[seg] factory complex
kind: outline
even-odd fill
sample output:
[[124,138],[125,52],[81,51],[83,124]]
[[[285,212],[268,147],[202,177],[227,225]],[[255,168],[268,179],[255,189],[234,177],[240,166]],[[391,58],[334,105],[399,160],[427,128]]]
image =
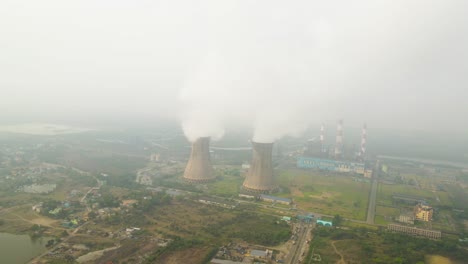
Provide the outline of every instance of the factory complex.
[[316,158],[312,157],[302,157],[297,157],[297,167],[304,169],[316,169],[329,171],[342,172],[352,172],[358,174],[364,175],[365,171],[365,163],[360,163],[344,161],[325,159]]

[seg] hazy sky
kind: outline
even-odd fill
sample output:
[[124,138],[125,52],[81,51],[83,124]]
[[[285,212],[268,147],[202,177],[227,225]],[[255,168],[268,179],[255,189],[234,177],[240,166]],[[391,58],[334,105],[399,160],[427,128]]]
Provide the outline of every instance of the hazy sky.
[[346,124],[368,123],[370,128],[401,126],[409,129],[458,130],[468,131],[468,0],[337,1],[222,1],[86,0],[74,1],[52,0],[1,0],[0,5],[0,119],[15,116],[42,118],[67,115],[92,117],[96,116],[155,116],[182,119],[185,130],[196,131],[193,136],[221,134],[227,123],[239,122],[254,126],[257,136],[268,140],[300,131],[309,125],[344,118]]

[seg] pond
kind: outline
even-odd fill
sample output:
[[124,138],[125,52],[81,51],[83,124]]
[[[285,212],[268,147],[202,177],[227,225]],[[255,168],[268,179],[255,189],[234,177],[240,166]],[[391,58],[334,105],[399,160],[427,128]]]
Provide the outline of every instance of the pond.
[[29,235],[17,235],[5,233],[0,233],[0,263],[9,263],[13,264],[26,263],[34,257],[44,252],[46,249],[45,245],[50,238],[44,237],[39,238],[35,239],[31,239]]

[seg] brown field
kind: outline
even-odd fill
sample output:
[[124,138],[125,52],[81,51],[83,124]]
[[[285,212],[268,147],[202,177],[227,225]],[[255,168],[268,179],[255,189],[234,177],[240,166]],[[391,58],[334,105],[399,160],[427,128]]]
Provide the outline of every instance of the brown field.
[[208,254],[211,249],[210,247],[193,247],[195,248],[191,248],[183,250],[178,251],[171,254],[161,256],[157,263],[173,264],[188,263],[202,263],[204,257]]
[[434,255],[427,255],[426,258],[425,263],[428,264],[455,264],[450,259],[442,256]]
[[0,219],[4,220],[6,224],[1,226],[0,227],[0,231],[12,231],[23,232],[29,229],[32,225],[36,224],[54,229],[63,231],[65,229],[60,226],[60,224],[58,221],[39,214],[31,210],[31,205],[29,204],[24,205],[6,209],[4,209],[0,215]]

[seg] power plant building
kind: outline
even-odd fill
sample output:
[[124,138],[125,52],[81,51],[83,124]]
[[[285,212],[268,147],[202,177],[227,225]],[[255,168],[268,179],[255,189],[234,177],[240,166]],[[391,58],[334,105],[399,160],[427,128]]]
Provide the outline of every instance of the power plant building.
[[251,191],[259,193],[268,192],[273,190],[276,188],[273,177],[272,155],[273,143],[264,143],[252,142],[253,150],[252,157],[252,161],[250,167],[243,184],[243,188],[248,191]]
[[310,157],[298,157],[297,162],[297,167],[304,169],[315,169],[347,173],[352,172],[358,174],[365,175],[365,164],[361,163],[342,161],[323,159],[316,158]]
[[278,203],[282,204],[289,205],[292,203],[292,200],[287,198],[273,196],[262,194],[259,196],[260,200],[274,203]]
[[192,148],[190,158],[188,162],[183,176],[185,180],[196,183],[199,182],[206,182],[215,179],[215,174],[211,162],[210,158],[209,145],[210,137],[201,137],[192,143]]

